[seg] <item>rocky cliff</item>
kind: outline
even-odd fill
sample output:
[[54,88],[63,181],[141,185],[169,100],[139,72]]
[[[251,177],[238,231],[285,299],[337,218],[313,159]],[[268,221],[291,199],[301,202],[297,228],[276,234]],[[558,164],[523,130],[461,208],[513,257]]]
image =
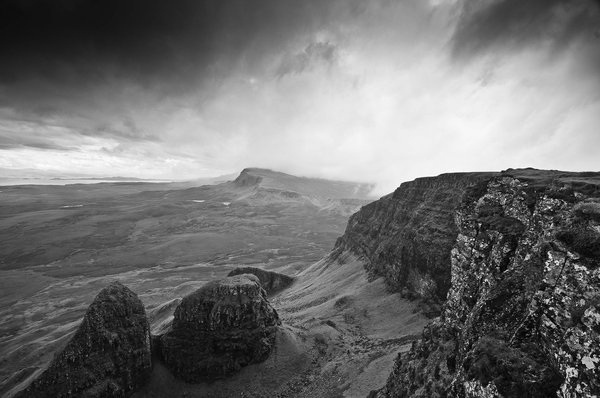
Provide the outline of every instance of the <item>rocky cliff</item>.
[[175,311],[171,330],[160,338],[161,352],[164,363],[174,375],[189,382],[209,381],[226,377],[249,364],[263,361],[267,358],[275,343],[275,333],[280,322],[278,315],[267,300],[265,291],[261,286],[258,277],[248,274],[242,274],[211,282],[184,298]]
[[127,397],[145,382],[151,370],[150,332],[143,304],[133,292],[118,282],[113,282],[98,294],[88,309],[76,333],[61,353],[56,356],[46,370],[24,390],[15,396],[24,398],[41,397]]
[[455,224],[458,232],[446,265],[451,273],[451,286],[441,316],[426,327],[421,341],[415,344],[407,355],[399,356],[385,387],[371,395],[381,397],[590,397],[600,395],[600,173],[567,173],[530,170],[510,170],[469,188],[455,213]]
[[403,183],[395,192],[365,206],[350,218],[345,233],[336,243],[334,253],[340,253],[348,249],[364,261],[367,272],[374,276],[382,276],[392,291],[402,292],[408,297],[420,297],[434,303],[441,303],[445,298],[450,286],[450,253],[459,231],[454,221],[454,213],[468,187],[491,177],[493,173],[452,173],[433,177],[419,178],[413,181]]

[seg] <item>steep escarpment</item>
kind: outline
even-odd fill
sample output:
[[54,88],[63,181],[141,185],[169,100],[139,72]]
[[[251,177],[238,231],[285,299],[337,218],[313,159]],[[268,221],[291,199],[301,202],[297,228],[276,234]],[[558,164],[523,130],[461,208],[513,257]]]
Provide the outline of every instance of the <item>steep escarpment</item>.
[[451,286],[441,317],[434,320],[426,327],[420,342],[414,344],[408,353],[398,357],[385,387],[372,395],[379,397],[556,397],[593,397],[600,393],[600,173],[567,173],[532,170],[508,170],[501,175],[471,187],[456,212],[457,237],[451,253]]
[[350,218],[344,235],[337,241],[334,252],[340,253],[348,249],[364,261],[367,272],[374,276],[382,276],[392,291],[399,291],[410,297],[421,297],[433,302],[443,301],[450,286],[450,253],[458,232],[454,219],[455,210],[468,187],[491,177],[493,173],[452,173],[434,177],[420,178],[403,184],[392,194],[365,206]]
[[236,178],[233,182],[236,186],[243,187],[258,185],[263,179],[263,177],[257,173],[253,173],[253,169],[244,169]]
[[76,333],[61,353],[57,355],[46,370],[24,390],[15,397],[126,397],[143,385],[151,370],[150,332],[143,304],[133,292],[118,282],[113,282],[99,293],[88,309]]
[[183,299],[176,309],[171,329],[158,340],[163,361],[169,370],[176,376],[188,382],[210,381],[226,377],[248,364],[260,362],[266,359],[274,345],[277,328],[281,323],[277,313],[267,300],[266,293],[255,275],[243,274],[209,283]]

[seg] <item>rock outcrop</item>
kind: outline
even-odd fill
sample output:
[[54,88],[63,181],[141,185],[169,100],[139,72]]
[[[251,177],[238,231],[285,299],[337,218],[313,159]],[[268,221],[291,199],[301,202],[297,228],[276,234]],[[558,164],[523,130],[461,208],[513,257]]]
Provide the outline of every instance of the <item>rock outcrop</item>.
[[407,354],[399,356],[385,387],[371,396],[383,397],[591,397],[600,395],[600,173],[566,173],[531,170],[509,170],[501,175],[470,188],[456,213],[457,237],[451,253],[451,285],[442,315],[425,328],[422,339]]
[[151,370],[151,353],[149,328],[144,306],[135,293],[118,282],[113,282],[98,294],[88,309],[80,326],[63,351],[54,358],[48,368],[24,390],[15,396],[24,398],[39,397],[126,397],[144,384]]
[[225,377],[237,371],[243,366],[265,360],[268,356],[275,343],[275,333],[280,322],[277,312],[273,309],[267,300],[265,291],[261,286],[258,277],[248,274],[243,274],[211,282],[184,298],[175,311],[171,330],[160,338],[161,352],[164,363],[174,375],[188,382],[209,381]]
[[263,177],[252,172],[255,169],[244,169],[237,177],[233,182],[237,186],[242,187],[246,187],[258,185],[263,179]]
[[392,291],[401,292],[409,298],[422,298],[435,303],[442,303],[450,287],[450,253],[459,232],[454,222],[454,214],[467,188],[476,183],[490,178],[494,173],[452,173],[433,177],[419,178],[413,181],[403,183],[395,192],[365,206],[350,218],[345,233],[336,243],[334,251],[338,253],[349,250],[364,261],[367,272],[373,276],[382,276]]
[[261,285],[269,295],[276,293],[290,286],[294,282],[294,278],[290,276],[275,272],[263,270],[255,267],[239,267],[229,272],[227,276],[234,276],[244,274],[251,274],[257,276]]

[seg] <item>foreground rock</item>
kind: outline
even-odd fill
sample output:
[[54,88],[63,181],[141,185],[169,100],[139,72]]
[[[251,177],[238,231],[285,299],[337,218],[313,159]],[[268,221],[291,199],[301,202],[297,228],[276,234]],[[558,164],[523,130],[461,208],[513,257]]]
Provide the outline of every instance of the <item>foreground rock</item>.
[[244,274],[209,283],[183,299],[175,311],[172,329],[160,338],[161,350],[163,361],[173,374],[188,382],[208,381],[226,377],[248,364],[260,362],[266,359],[274,346],[276,329],[280,322],[277,312],[270,305],[258,278],[254,275]]
[[27,388],[15,396],[19,397],[126,397],[144,384],[151,370],[151,356],[149,327],[143,304],[135,293],[118,282],[113,282],[99,293],[88,309],[78,330],[62,352],[55,357],[48,368]]
[[276,293],[290,286],[294,281],[293,277],[275,272],[263,270],[258,268],[250,267],[239,267],[229,272],[228,276],[232,276],[244,274],[251,274],[257,276],[261,285],[269,295]]
[[422,341],[414,345],[409,353],[398,358],[385,387],[371,395],[379,397],[592,397],[600,395],[600,173],[565,173],[515,169],[470,188],[457,212],[456,220],[459,233],[451,255],[451,288],[441,317],[433,321],[424,331]]

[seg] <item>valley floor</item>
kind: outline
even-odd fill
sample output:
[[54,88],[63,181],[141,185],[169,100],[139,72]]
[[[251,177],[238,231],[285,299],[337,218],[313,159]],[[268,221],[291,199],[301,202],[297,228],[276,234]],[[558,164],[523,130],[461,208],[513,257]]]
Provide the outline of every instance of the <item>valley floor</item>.
[[[328,253],[344,229],[349,215],[368,200],[359,199],[332,199],[262,187],[258,178],[255,184],[241,185],[231,182],[216,185],[184,188],[169,184],[121,183],[56,186],[3,186],[0,195],[0,343],[0,396],[10,396],[34,379],[70,339],[95,295],[112,281],[118,280],[136,292],[144,304],[153,325],[152,333],[159,333],[168,321],[164,314],[172,313],[179,299],[212,280],[223,278],[235,267],[251,265],[292,275],[305,269]],[[316,181],[319,193],[324,181]],[[345,193],[336,188],[336,198]]]

